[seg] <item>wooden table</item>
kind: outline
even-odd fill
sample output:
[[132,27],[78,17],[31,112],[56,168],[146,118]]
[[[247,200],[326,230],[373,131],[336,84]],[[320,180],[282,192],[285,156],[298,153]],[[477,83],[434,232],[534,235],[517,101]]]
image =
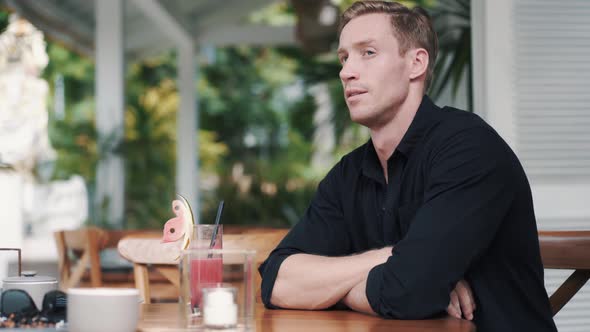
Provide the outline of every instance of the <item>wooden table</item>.
[[[288,310],[267,310],[261,304],[257,303],[255,318],[256,324],[256,332],[293,332],[298,331],[311,332],[315,331],[362,332],[378,332],[383,331],[410,332],[447,331],[462,332],[475,331],[475,325],[468,321],[449,317],[440,319],[408,321],[400,320],[387,320],[350,311],[310,311]],[[166,332],[181,331],[192,331],[182,327],[178,305],[171,303],[159,304],[142,304],[140,320],[137,331],[145,332],[160,331]]]

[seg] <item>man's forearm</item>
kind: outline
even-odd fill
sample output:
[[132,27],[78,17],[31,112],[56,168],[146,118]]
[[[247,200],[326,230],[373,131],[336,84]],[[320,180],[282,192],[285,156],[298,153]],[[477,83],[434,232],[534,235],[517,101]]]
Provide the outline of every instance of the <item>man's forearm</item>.
[[392,246],[380,249],[369,251],[361,254],[343,257],[327,257],[304,254],[296,254],[285,259],[280,268],[272,292],[271,303],[282,308],[303,309],[324,309],[332,306],[344,298],[354,286],[366,279],[368,273],[374,266],[384,263],[391,254]]
[[359,312],[365,313],[373,315],[377,315],[373,310],[370,305],[367,298],[366,293],[366,287],[367,281],[366,276],[362,281],[357,284],[347,293],[342,302],[348,307],[353,310]]

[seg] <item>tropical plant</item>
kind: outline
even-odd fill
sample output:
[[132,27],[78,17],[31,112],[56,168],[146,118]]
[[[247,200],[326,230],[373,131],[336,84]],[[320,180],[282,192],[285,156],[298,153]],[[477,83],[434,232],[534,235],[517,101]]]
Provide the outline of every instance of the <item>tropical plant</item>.
[[438,0],[438,3],[432,9],[432,15],[435,28],[439,41],[439,55],[434,70],[435,75],[430,90],[430,95],[436,99],[450,83],[453,97],[456,96],[464,73],[467,80],[467,97],[468,111],[473,111],[473,106],[472,77],[471,73],[472,69],[471,42],[470,7],[470,0]]
[[[288,225],[295,223],[308,205],[316,186],[324,171],[313,170],[310,163],[314,147],[311,141],[314,131],[313,118],[316,106],[309,89],[318,84],[326,84],[332,99],[336,141],[335,158],[367,140],[367,133],[350,121],[338,75],[340,67],[334,52],[312,56],[295,47],[229,47],[215,50],[212,61],[201,65],[198,85],[200,120],[201,216],[205,222],[213,220],[218,201],[223,198],[227,203],[224,218],[225,223]],[[170,215],[170,202],[175,195],[176,115],[178,95],[175,79],[177,72],[175,55],[171,53],[129,63],[126,83],[125,138],[116,150],[125,160],[126,185],[124,226],[128,228],[159,228]],[[64,77],[66,116],[58,117],[50,111],[50,137],[58,153],[54,177],[66,178],[73,174],[82,174],[93,192],[96,168],[102,144],[98,144],[94,123],[94,65],[91,61],[49,40],[47,50],[51,61],[43,74],[53,91],[56,78]],[[436,98],[448,83],[456,95],[461,75],[465,69],[470,70],[469,0],[403,1],[408,6],[418,4],[431,10],[440,40],[440,54],[431,93]],[[294,22],[294,10],[288,1],[260,13],[255,19],[274,25]],[[352,0],[334,1],[342,8],[349,6]],[[0,10],[0,28],[9,17]],[[106,225],[105,221],[94,219],[92,223]]]

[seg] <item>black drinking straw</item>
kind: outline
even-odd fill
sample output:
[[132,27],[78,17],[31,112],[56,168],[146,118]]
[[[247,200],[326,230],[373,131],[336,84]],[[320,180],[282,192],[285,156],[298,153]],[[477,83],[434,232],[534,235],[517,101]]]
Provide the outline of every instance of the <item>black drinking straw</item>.
[[214,246],[216,241],[216,237],[218,232],[220,221],[224,206],[224,202],[222,199],[219,204],[217,212],[215,221],[215,225],[210,244],[209,248],[212,249]]

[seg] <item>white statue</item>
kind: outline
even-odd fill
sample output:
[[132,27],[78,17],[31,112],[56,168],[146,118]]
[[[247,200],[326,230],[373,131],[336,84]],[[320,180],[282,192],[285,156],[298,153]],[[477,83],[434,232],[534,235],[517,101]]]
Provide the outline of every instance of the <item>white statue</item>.
[[[59,229],[70,229],[80,227],[87,217],[88,211],[86,186],[82,178],[78,176],[64,181],[49,181],[47,172],[35,172],[43,165],[52,165],[57,155],[49,140],[47,104],[48,84],[39,76],[48,63],[43,33],[25,20],[13,13],[8,28],[0,36],[0,196],[3,200],[0,215],[1,220],[8,220],[11,225],[8,229],[4,228],[0,235],[0,242],[5,246],[21,247],[26,254],[22,259],[43,257],[40,260],[51,260],[57,257],[52,231]],[[0,278],[4,268],[0,261]]]
[[6,31],[0,35],[0,162],[10,165],[15,169],[31,176],[34,169],[39,163],[55,160],[55,152],[50,144],[47,130],[48,116],[46,108],[48,84],[38,76],[48,63],[48,57],[45,51],[45,42],[42,33],[29,23],[15,15],[11,15],[9,25]]

